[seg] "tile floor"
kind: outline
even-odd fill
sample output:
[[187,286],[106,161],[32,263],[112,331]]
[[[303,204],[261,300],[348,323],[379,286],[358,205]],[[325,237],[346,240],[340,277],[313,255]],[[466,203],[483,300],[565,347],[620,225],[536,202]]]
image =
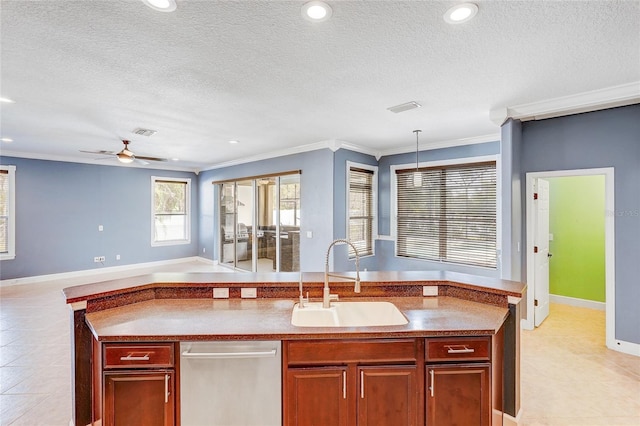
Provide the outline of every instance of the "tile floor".
[[[605,425],[640,425],[640,358],[607,350],[604,345],[604,312],[560,305],[552,305],[550,317],[536,331],[522,331],[522,416],[519,425],[572,425],[576,426]],[[77,278],[71,280],[42,282],[37,284],[0,287],[0,425],[28,425],[69,426],[71,408],[70,335],[69,312],[60,290],[65,287],[85,283],[90,278]],[[189,262],[160,268],[169,271],[209,271],[216,267],[200,262]],[[101,276],[100,280],[145,273],[149,270],[136,270]]]

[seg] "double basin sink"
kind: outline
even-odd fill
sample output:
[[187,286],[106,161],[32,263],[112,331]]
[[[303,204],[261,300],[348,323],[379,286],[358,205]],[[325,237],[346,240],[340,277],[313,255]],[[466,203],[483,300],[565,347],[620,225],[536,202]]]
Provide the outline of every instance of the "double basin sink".
[[388,302],[358,301],[356,302],[331,302],[330,308],[322,308],[322,302],[314,302],[304,303],[302,307],[297,302],[293,308],[291,320],[292,325],[303,327],[351,327],[404,325],[408,323],[407,319],[394,304]]

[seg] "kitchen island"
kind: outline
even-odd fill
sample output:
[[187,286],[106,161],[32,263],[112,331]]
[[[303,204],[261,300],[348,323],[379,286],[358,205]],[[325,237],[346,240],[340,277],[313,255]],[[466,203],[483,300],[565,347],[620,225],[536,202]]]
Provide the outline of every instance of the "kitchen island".
[[[290,323],[293,306],[298,299],[298,273],[253,274],[199,273],[169,273],[153,274],[68,288],[63,291],[73,311],[74,421],[76,425],[90,424],[102,417],[101,377],[103,360],[95,352],[103,353],[105,346],[127,343],[169,344],[190,341],[245,340],[278,340],[283,342],[284,368],[307,365],[300,358],[291,364],[290,348],[303,345],[345,342],[367,353],[357,343],[398,342],[411,345],[412,365],[416,365],[417,395],[423,395],[425,387],[425,360],[429,362],[429,344],[438,345],[444,337],[486,339],[488,354],[485,360],[492,362],[493,392],[500,381],[500,397],[493,395],[493,409],[515,416],[519,407],[519,302],[525,289],[522,283],[454,273],[432,272],[361,272],[362,292],[354,295],[353,283],[331,278],[331,289],[343,300],[383,300],[393,302],[409,321],[404,325],[370,327],[295,327]],[[303,273],[304,290],[315,300],[322,298],[323,273]],[[421,398],[418,402],[416,420],[423,424],[425,417]],[[213,299],[213,288],[224,289],[229,298]],[[344,360],[333,360],[328,366],[348,362]],[[179,357],[175,344],[173,362]],[[362,368],[374,361],[364,359]]]

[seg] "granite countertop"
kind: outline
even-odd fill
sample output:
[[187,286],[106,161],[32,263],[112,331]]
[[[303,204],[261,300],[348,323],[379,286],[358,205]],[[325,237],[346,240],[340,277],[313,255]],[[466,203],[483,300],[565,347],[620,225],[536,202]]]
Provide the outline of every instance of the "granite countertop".
[[[296,301],[289,299],[154,299],[85,314],[86,321],[94,336],[100,341],[176,341],[199,340],[264,340],[386,337],[422,337],[442,335],[491,335],[497,332],[508,315],[508,308],[439,295],[438,297],[388,297],[383,299],[395,304],[409,320],[408,324],[399,326],[353,327],[297,327],[290,324],[291,312]],[[359,298],[356,300],[380,300],[380,298]]]
[[[297,287],[300,276],[299,272],[269,273],[243,273],[205,272],[203,273],[155,273],[70,287],[63,290],[67,303],[73,303],[130,292],[161,287],[170,288],[192,287],[200,285],[234,287],[258,286],[264,288]],[[370,271],[360,273],[363,290],[370,286],[383,285],[430,285],[447,284],[462,288],[489,292],[493,294],[516,297],[521,297],[527,285],[520,282],[499,279],[445,271]],[[304,272],[303,277],[305,288],[321,286],[325,275],[321,272]],[[354,278],[354,272],[340,273]],[[341,280],[332,278],[332,282]]]

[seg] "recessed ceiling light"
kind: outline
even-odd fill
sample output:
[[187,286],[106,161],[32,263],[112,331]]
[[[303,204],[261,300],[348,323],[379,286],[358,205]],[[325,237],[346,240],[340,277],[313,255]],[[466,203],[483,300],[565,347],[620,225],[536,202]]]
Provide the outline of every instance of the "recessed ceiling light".
[[301,11],[303,17],[308,20],[314,22],[322,22],[328,20],[332,15],[332,8],[326,3],[322,1],[312,1],[303,5]]
[[236,140],[231,140],[227,142],[230,144],[236,144],[239,142]]
[[0,141],[8,143],[13,142],[13,139],[5,137],[1,138],[0,137]]
[[177,9],[177,5],[175,0],[142,0],[147,6],[157,11],[167,12],[171,12]]
[[0,102],[5,103],[15,103],[15,101],[11,99],[3,97],[0,97]]
[[452,24],[457,24],[469,21],[477,14],[478,10],[478,5],[471,3],[464,3],[452,7],[446,11],[444,15],[444,19],[447,23]]

